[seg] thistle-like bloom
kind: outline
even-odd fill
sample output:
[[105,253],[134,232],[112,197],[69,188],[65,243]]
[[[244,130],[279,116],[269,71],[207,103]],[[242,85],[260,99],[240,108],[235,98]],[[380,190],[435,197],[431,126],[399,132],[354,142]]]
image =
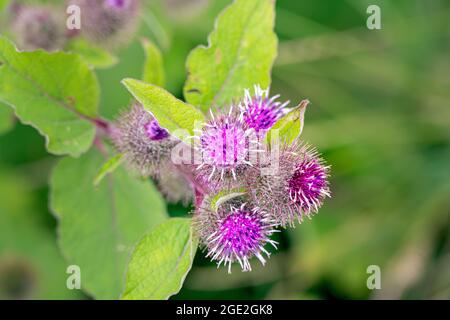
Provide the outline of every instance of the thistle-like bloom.
[[269,211],[280,224],[285,227],[288,225],[294,226],[296,220],[301,222],[304,215],[310,217],[317,212],[326,197],[330,197],[330,192],[328,179],[329,173],[329,167],[319,155],[316,150],[297,141],[290,145],[282,145],[278,156],[270,160],[270,164],[262,168],[255,168],[253,173],[247,174],[247,183],[250,195],[254,203]]
[[290,198],[292,202],[300,206],[303,212],[307,214],[318,211],[319,206],[321,206],[324,198],[330,195],[328,184],[328,167],[323,165],[323,160],[312,153],[311,156],[305,156],[302,161],[298,163],[292,175],[288,181],[288,186]]
[[145,176],[158,176],[160,166],[170,161],[170,155],[172,147],[176,144],[176,140],[172,139],[166,130],[160,127],[155,118],[139,104],[132,105],[131,110],[125,113],[119,118],[117,126],[119,131],[114,136],[114,142],[119,152],[123,153],[127,162]]
[[210,112],[211,116],[211,120],[203,126],[202,130],[197,130],[199,141],[197,148],[201,156],[201,162],[197,168],[200,173],[200,179],[205,181],[231,179],[236,180],[237,173],[242,172],[247,167],[252,165],[252,160],[258,147],[258,141],[254,135],[254,131],[248,127],[242,119],[230,108],[229,113],[215,116]]
[[269,89],[264,90],[263,91],[259,85],[255,85],[254,90],[254,95],[251,94],[249,90],[245,90],[245,96],[240,106],[241,112],[241,116],[249,127],[254,129],[257,132],[264,132],[271,128],[276,122],[279,119],[286,114],[286,107],[289,103],[289,101],[283,103],[276,100],[281,96],[277,95],[269,98]]
[[81,10],[81,30],[84,36],[92,41],[109,46],[117,46],[124,42],[128,42],[137,29],[139,18],[140,0],[134,0],[69,0],[69,4],[78,5]]
[[262,210],[258,208],[249,209],[245,203],[237,207],[225,204],[216,211],[209,209],[199,209],[194,219],[194,225],[199,235],[202,246],[206,249],[207,253],[206,257],[210,257],[212,261],[217,261],[218,268],[222,263],[226,266],[228,265],[228,272],[231,273],[231,265],[235,262],[239,263],[243,271],[251,271],[251,266],[249,260],[254,256],[264,265],[266,262],[265,255],[269,258],[270,254],[264,247],[268,242],[276,249],[277,242],[270,239],[271,235],[279,230],[275,230],[276,224],[271,216]]
[[49,51],[53,51],[62,47],[65,41],[64,34],[64,23],[59,14],[51,8],[46,6],[35,6],[17,5],[11,7],[12,17],[11,30],[20,49],[25,50],[30,50],[43,49]]

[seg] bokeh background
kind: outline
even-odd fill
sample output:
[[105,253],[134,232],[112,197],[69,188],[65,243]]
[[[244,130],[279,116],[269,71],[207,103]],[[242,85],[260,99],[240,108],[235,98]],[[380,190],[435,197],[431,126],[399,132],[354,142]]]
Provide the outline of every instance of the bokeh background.
[[[378,0],[308,1],[277,0],[276,32],[280,40],[278,57],[273,72],[272,91],[295,103],[307,97],[312,103],[306,114],[303,139],[318,147],[332,167],[331,187],[333,195],[314,218],[280,235],[281,249],[274,253],[266,267],[254,263],[254,271],[250,273],[233,272],[230,276],[199,254],[181,292],[173,299],[450,299],[450,2],[445,0],[412,0],[382,1]],[[56,246],[56,222],[48,209],[48,176],[57,159],[45,152],[44,139],[34,129],[17,123],[0,123],[0,287],[0,299],[10,298],[65,299],[90,298],[79,291],[69,291],[65,287],[67,265]],[[142,11],[140,35],[152,39],[163,50],[169,91],[181,98],[186,75],[184,62],[190,50],[200,44],[206,44],[207,34],[212,30],[215,16],[231,1],[227,0],[149,0]],[[144,53],[137,38],[117,53],[121,61],[112,68],[97,71],[102,86],[101,113],[111,120],[130,103],[130,96],[118,81],[125,77],[140,77],[144,61]],[[367,30],[367,8],[371,3],[381,7],[382,30]],[[369,265],[380,266],[382,290],[369,290],[366,285]],[[172,216],[186,215],[190,208],[172,204],[168,210]],[[0,112],[6,112],[6,106],[0,104]]]

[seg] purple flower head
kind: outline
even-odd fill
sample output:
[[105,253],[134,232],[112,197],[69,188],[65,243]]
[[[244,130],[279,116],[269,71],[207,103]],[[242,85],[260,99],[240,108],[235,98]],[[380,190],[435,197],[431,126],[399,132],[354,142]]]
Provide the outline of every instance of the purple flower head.
[[31,6],[21,5],[16,9],[17,11],[11,25],[11,31],[19,48],[23,50],[30,50],[43,49],[49,51],[53,51],[61,48],[64,44],[64,22],[55,10],[50,7],[44,6]]
[[254,131],[248,128],[246,124],[242,121],[237,114],[233,113],[233,108],[230,108],[229,113],[216,116],[211,112],[211,119],[199,132],[199,142],[197,148],[200,153],[202,158],[202,162],[197,168],[206,179],[205,180],[210,181],[217,172],[221,180],[231,175],[234,180],[236,180],[236,173],[241,171],[245,166],[251,166],[251,153],[256,150],[258,142],[252,135]]
[[264,247],[267,242],[276,248],[277,243],[269,238],[273,233],[279,231],[274,229],[277,225],[267,213],[258,208],[248,209],[245,203],[237,207],[225,205],[216,212],[208,210],[199,213],[197,217],[197,227],[201,229],[200,234],[201,241],[207,252],[206,257],[210,257],[212,261],[216,261],[219,267],[221,264],[228,265],[228,272],[231,273],[231,266],[234,262],[238,262],[243,271],[251,271],[251,266],[249,260],[254,256],[264,265],[266,261],[263,255],[270,256],[270,254]]
[[279,119],[286,113],[286,106],[288,105],[289,101],[283,103],[276,101],[279,97],[278,95],[269,98],[269,89],[263,91],[260,86],[255,85],[254,90],[254,95],[252,96],[249,90],[245,90],[245,96],[243,101],[240,106],[241,111],[241,115],[248,126],[258,132],[263,131],[263,132],[271,128],[276,122]]
[[114,143],[119,152],[123,153],[125,158],[130,165],[139,171],[141,175],[145,176],[150,175],[155,177],[159,175],[159,169],[163,163],[167,163],[170,159],[171,150],[176,143],[169,135],[167,131],[159,126],[157,122],[148,111],[146,111],[140,104],[136,104],[128,111],[120,116],[117,125],[118,132],[114,137]]
[[[271,213],[278,223],[283,226],[294,226],[296,221],[302,222],[304,214],[310,218],[312,214],[317,213],[325,198],[331,195],[328,182],[329,170],[329,166],[326,166],[324,161],[319,155],[316,150],[298,141],[296,141],[291,144],[283,144],[280,149],[278,156],[258,168],[253,168],[246,176],[246,182],[250,197],[254,203]],[[264,170],[265,174],[261,174]]]
[[115,9],[122,9],[126,8],[129,4],[129,1],[127,0],[105,0],[106,5]]
[[160,126],[157,120],[156,119],[152,119],[152,120],[144,125],[146,133],[149,139],[155,141],[166,139],[169,135],[168,131]]
[[68,0],[70,4],[79,6],[81,10],[81,31],[83,36],[96,43],[104,46],[113,47],[117,47],[133,38],[134,33],[138,30],[139,18],[140,0],[100,0],[96,1],[92,0]]
[[291,201],[297,204],[301,207],[302,211],[308,214],[311,212],[317,212],[322,203],[324,197],[330,196],[328,185],[328,168],[323,165],[321,160],[313,155],[311,156],[306,156],[297,166],[294,172],[288,182],[288,188]]

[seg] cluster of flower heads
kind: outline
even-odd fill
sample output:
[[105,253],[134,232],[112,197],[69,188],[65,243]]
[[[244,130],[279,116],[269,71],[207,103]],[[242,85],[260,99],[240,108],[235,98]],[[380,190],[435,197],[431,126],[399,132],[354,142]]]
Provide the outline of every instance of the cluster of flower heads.
[[[64,48],[68,40],[81,36],[97,44],[110,47],[115,47],[127,41],[137,30],[139,19],[140,0],[72,0],[62,1],[63,5],[47,5],[29,4],[16,0],[9,7],[9,29],[16,41],[19,48],[23,50],[32,50],[41,49],[52,51]],[[78,7],[80,29],[67,29],[67,17],[66,8],[73,5]]]
[[279,96],[270,96],[269,91],[256,86],[253,92],[246,90],[240,103],[225,110],[210,111],[209,120],[196,130],[193,142],[194,163],[183,165],[170,164],[172,151],[176,144],[184,144],[160,127],[156,119],[141,106],[137,104],[119,119],[116,146],[125,156],[129,164],[145,175],[150,175],[156,179],[161,190],[170,201],[187,201],[195,199],[194,226],[202,246],[207,252],[206,256],[220,265],[227,265],[229,272],[233,263],[238,263],[244,272],[251,270],[250,259],[255,256],[263,265],[270,254],[266,244],[276,247],[277,243],[270,237],[281,228],[291,227],[318,212],[326,197],[330,197],[328,177],[330,169],[314,148],[299,140],[274,142],[269,145],[265,143],[265,134],[284,116],[289,112],[288,102],[278,102]]

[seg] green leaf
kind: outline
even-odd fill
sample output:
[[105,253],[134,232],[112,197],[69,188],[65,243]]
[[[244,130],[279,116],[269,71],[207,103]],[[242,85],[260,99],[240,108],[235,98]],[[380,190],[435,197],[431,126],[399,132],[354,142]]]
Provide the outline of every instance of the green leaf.
[[304,115],[309,102],[308,100],[302,100],[299,105],[294,108],[286,115],[282,118],[277,121],[271,129],[267,132],[266,137],[266,143],[270,144],[272,137],[275,139],[274,132],[278,131],[278,138],[288,143],[292,142],[300,136],[302,132],[304,124]]
[[94,180],[94,186],[96,186],[102,181],[105,176],[115,171],[119,166],[122,162],[123,158],[123,154],[117,154],[109,159],[100,169]]
[[197,247],[197,239],[193,236],[191,226],[191,219],[181,218],[172,218],[158,226],[143,238],[134,250],[127,272],[126,288],[122,299],[130,300],[145,299],[157,300],[158,299],[167,299],[171,296],[179,292],[187,274],[190,270]]
[[187,104],[176,98],[167,91],[157,86],[145,83],[141,81],[127,78],[122,81],[125,86],[140,103],[148,110],[149,110],[158,121],[161,126],[173,134],[178,136],[183,134],[175,131],[182,129],[187,130],[191,136],[197,123],[203,123],[205,120],[203,113],[191,105]]
[[13,107],[17,116],[22,122],[33,126],[45,137],[48,151],[54,154],[60,155],[67,154],[73,156],[77,156],[89,149],[95,136],[95,127],[89,119],[96,117],[99,97],[99,85],[93,72],[78,55],[60,52],[48,53],[42,50],[31,52],[18,52],[12,43],[5,38],[0,36],[0,99]]
[[246,189],[242,187],[243,188],[237,188],[229,190],[223,190],[219,192],[211,199],[210,206],[212,210],[217,211],[221,205],[237,197],[240,197],[246,194]]
[[200,46],[194,49],[189,56],[187,62],[188,77],[184,89],[184,94],[186,101],[206,111],[213,106],[222,106],[242,97],[246,88],[251,88],[256,84],[260,84],[264,89],[270,85],[270,74],[277,50],[277,38],[273,31],[274,23],[274,0],[236,0],[229,7],[225,9],[216,22],[215,30],[209,35],[208,47]]
[[165,87],[165,74],[162,55],[158,47],[149,40],[143,38],[141,42],[144,49],[146,57],[146,60],[144,68],[143,79],[144,82],[156,85],[161,87]]
[[95,187],[92,182],[99,168],[104,161],[104,156],[94,149],[77,159],[67,157],[61,160],[54,170],[51,179],[51,208],[58,220],[59,245],[69,263],[80,266],[82,274],[82,285],[84,290],[99,299],[114,299],[119,297],[122,292],[126,266],[133,247],[140,238],[149,230],[167,218],[164,201],[152,183],[148,180],[144,181],[133,178],[122,166],[106,177],[104,182]]
[[8,106],[0,102],[0,134],[3,134],[10,130],[14,125],[14,111]]
[[118,62],[118,58],[109,52],[102,48],[98,46],[92,44],[85,40],[80,38],[72,41],[71,40],[66,49],[67,51],[71,51],[80,55],[86,62],[94,67],[102,69],[104,68],[108,68],[114,65]]

